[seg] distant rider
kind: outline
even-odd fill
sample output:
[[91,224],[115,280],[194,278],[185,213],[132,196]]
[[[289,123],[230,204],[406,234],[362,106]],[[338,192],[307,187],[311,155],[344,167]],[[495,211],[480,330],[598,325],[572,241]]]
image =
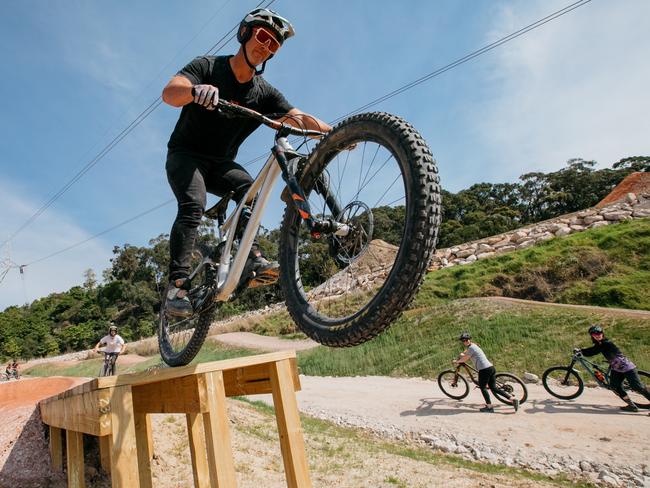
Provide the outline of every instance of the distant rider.
[[[512,398],[509,393],[498,388],[496,384],[496,371],[494,367],[480,347],[471,341],[471,335],[465,331],[458,339],[464,344],[465,349],[458,359],[452,362],[456,365],[464,363],[471,359],[473,362],[478,372],[478,381],[481,392],[485,400],[485,406],[480,409],[481,412],[486,412],[490,413],[494,412],[487,386],[494,392],[498,392],[502,395],[508,398]],[[513,398],[512,403],[516,413],[519,407],[519,399]]]
[[603,328],[599,324],[595,324],[589,327],[588,332],[594,345],[588,348],[578,349],[581,354],[585,356],[592,356],[602,353],[606,360],[608,361],[611,368],[610,379],[610,387],[627,405],[619,407],[621,410],[629,412],[637,412],[638,408],[630,398],[622,385],[626,378],[631,389],[643,395],[646,399],[650,400],[650,390],[642,382],[640,378],[635,364],[623,354],[619,348],[610,340],[604,336]]
[[101,346],[105,346],[104,351],[105,356],[111,356],[111,362],[115,363],[118,356],[126,351],[126,344],[123,338],[119,335],[117,326],[111,325],[109,328],[109,334],[103,337],[96,345],[93,349],[96,354]]

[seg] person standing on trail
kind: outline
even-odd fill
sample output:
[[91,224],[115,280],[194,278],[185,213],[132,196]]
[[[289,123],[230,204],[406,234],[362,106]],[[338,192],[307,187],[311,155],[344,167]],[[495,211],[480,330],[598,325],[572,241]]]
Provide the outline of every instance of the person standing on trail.
[[[507,398],[512,398],[509,393],[498,388],[496,384],[496,370],[485,354],[479,346],[471,341],[471,335],[465,331],[459,338],[465,348],[458,359],[452,362],[456,365],[464,363],[471,359],[478,373],[478,384],[485,401],[485,406],[480,409],[480,411],[490,413],[494,412],[490,396],[487,390],[488,385],[493,392],[496,391]],[[515,412],[519,409],[519,399],[513,397],[512,402]]]
[[610,379],[610,387],[627,405],[619,407],[621,410],[629,412],[637,412],[639,407],[632,401],[623,387],[623,381],[627,380],[632,390],[636,391],[650,401],[650,391],[648,387],[642,383],[635,364],[623,354],[619,348],[610,340],[604,336],[604,329],[598,324],[594,324],[587,329],[594,346],[587,348],[578,349],[581,354],[588,357],[602,353],[605,358],[608,362],[611,368]]
[[[178,212],[170,234],[170,284],[168,288],[166,307],[168,314],[180,317],[190,316],[193,312],[186,290],[190,267],[191,254],[199,225],[206,206],[206,191],[222,197],[232,192],[235,201],[240,203],[254,180],[243,167],[234,161],[240,145],[261,123],[255,120],[229,118],[216,109],[220,98],[254,110],[277,120],[300,128],[325,132],[332,130],[329,125],[291,105],[282,94],[262,77],[266,62],[276,54],[285,41],[294,35],[294,29],[290,22],[271,10],[259,8],[248,13],[241,22],[236,36],[241,46],[234,56],[198,56],[177,73],[164,88],[161,98],[169,105],[183,108],[169,141],[166,168],[168,180],[178,202]],[[260,279],[258,285],[270,284],[277,280],[280,266],[263,258],[257,245],[253,245],[241,281],[255,286],[255,277]]]

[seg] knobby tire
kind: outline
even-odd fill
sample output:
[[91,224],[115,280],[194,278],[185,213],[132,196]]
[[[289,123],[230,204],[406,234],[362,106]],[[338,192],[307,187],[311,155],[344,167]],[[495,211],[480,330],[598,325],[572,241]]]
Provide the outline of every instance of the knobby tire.
[[[462,375],[458,374],[456,378],[456,374],[454,370],[447,370],[439,373],[437,380],[440,390],[447,396],[456,400],[460,400],[466,397],[470,391],[468,382]],[[454,379],[455,379],[457,384],[455,388],[459,390],[451,390],[448,383],[452,383]]]
[[[583,393],[584,389],[584,382],[578,373],[574,370],[567,367],[558,366],[547,369],[542,376],[542,383],[546,391],[553,396],[560,399],[567,400],[575,399]],[[569,391],[563,393],[558,389],[562,385],[556,385],[551,381],[566,378],[576,387]],[[548,377],[559,372],[563,374],[554,376],[550,378]]]

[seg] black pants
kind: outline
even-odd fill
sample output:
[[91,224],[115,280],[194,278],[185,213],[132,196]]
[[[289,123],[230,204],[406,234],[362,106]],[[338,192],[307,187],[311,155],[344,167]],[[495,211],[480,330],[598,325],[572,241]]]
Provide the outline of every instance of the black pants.
[[178,212],[171,230],[170,239],[170,280],[178,279],[187,277],[190,272],[191,253],[198,233],[198,228],[206,206],[207,198],[207,192],[220,196],[225,196],[229,191],[234,191],[234,199],[238,202],[243,198],[253,181],[249,173],[240,165],[233,161],[226,160],[218,161],[202,158],[195,155],[175,151],[168,153],[166,167],[168,180],[178,202]]
[[644,395],[646,399],[650,400],[650,393],[647,388],[642,382],[636,368],[624,373],[618,372],[612,370],[610,374],[610,386],[621,398],[628,395],[621,385],[626,378],[629,385],[632,390]]
[[506,392],[498,388],[496,384],[496,371],[493,365],[492,366],[479,370],[478,375],[478,381],[479,387],[484,398],[486,404],[490,404],[491,400],[489,394],[487,390],[487,385],[494,393],[495,391],[508,398],[511,396]]

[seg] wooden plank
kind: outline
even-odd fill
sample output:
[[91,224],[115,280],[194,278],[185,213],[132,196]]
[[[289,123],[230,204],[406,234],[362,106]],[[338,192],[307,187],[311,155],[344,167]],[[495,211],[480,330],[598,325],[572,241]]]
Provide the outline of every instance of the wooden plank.
[[[234,369],[223,370],[226,396],[234,396],[272,393],[272,387],[270,378],[269,363],[267,362]],[[289,361],[292,361],[292,377],[295,391],[301,388],[294,357]]]
[[68,488],[85,488],[84,470],[83,433],[68,430],[66,433],[66,446],[67,468]]
[[201,408],[201,402],[197,385],[197,377],[195,375],[178,378],[140,385],[136,385],[132,387],[134,410],[137,413],[197,413],[206,410]]
[[270,366],[273,386],[273,397],[284,465],[288,488],[307,488],[312,486],[309,474],[301,425],[294,388],[292,368],[289,360],[277,362]]
[[208,412],[202,414],[205,431],[205,435],[211,483],[212,488],[227,488],[236,487],[236,482],[229,427],[229,423],[226,410],[223,376],[221,370],[203,374],[205,385],[205,392],[208,403]]
[[97,388],[106,388],[123,385],[139,385],[188,376],[194,374],[200,374],[220,370],[226,370],[246,367],[257,364],[269,363],[286,359],[295,358],[295,351],[281,351],[253,356],[249,356],[185,366],[181,367],[156,369],[149,371],[107,377],[97,378]]
[[110,435],[109,435],[99,437],[100,459],[100,464],[102,468],[106,473],[110,473],[110,453],[112,440]]
[[194,483],[195,488],[210,488],[210,475],[207,458],[207,453],[205,441],[203,418],[202,414],[190,413],[186,417],[190,451],[191,455]]
[[110,398],[111,432],[112,443],[111,448],[111,472],[112,488],[118,488],[123,487],[140,488],[134,414],[131,390],[131,386],[122,386],[112,389]]
[[58,471],[62,471],[63,466],[62,461],[62,429],[55,427],[49,426],[49,446],[51,461],[52,469]]
[[98,391],[92,391],[62,399],[45,403],[40,405],[42,419],[44,423],[50,426],[72,431],[85,433],[96,436],[104,435],[110,432],[110,422],[107,417],[107,413],[106,405],[102,406],[101,397],[105,394]]
[[141,488],[152,488],[151,464],[151,460],[153,456],[153,448],[151,432],[151,426],[150,415],[142,413],[135,413],[135,427],[137,450],[139,478]]

